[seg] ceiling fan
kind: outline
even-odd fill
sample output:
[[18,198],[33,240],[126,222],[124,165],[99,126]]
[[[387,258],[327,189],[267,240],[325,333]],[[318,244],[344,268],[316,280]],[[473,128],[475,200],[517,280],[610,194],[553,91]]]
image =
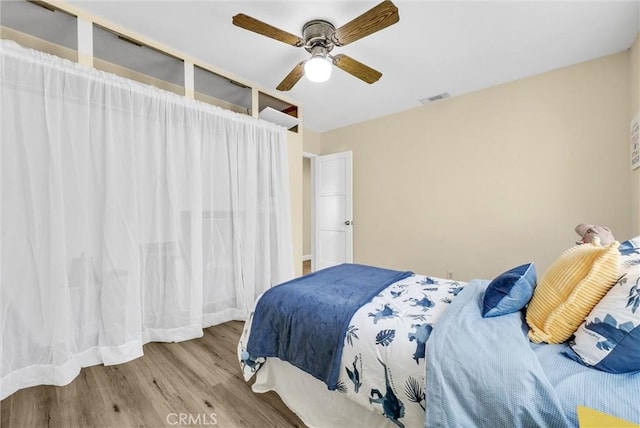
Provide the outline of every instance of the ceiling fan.
[[374,83],[382,76],[380,72],[344,54],[330,55],[334,47],[344,46],[385,28],[399,21],[398,9],[390,0],[386,0],[342,26],[336,29],[333,24],[325,20],[316,19],[305,23],[302,29],[302,37],[297,36],[244,14],[238,14],[233,17],[233,24],[237,26],[296,47],[302,47],[311,54],[311,58],[298,63],[280,83],[276,89],[282,91],[289,91],[300,79],[305,74],[309,80],[320,82],[328,80],[333,65],[370,84]]

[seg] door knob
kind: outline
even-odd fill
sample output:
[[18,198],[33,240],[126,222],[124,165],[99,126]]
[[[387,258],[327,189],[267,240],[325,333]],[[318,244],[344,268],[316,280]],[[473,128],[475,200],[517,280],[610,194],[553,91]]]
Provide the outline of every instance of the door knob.
[[345,223],[345,225],[349,226],[347,225],[352,225],[352,221],[346,220],[348,221],[343,222]]

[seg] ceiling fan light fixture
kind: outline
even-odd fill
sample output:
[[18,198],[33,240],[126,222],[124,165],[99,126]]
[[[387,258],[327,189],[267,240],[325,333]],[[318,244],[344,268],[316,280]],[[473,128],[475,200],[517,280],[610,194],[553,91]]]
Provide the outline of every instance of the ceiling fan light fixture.
[[338,28],[328,21],[323,19],[316,19],[306,22],[302,29],[303,37],[298,36],[242,13],[233,16],[232,21],[234,25],[295,47],[303,48],[311,54],[311,59],[298,62],[285,78],[275,88],[280,91],[289,91],[305,74],[310,81],[317,82],[325,82],[330,78],[333,65],[368,84],[374,83],[380,79],[382,73],[344,54],[328,55],[336,47],[341,47],[354,42],[394,24],[399,21],[398,8],[389,0],[383,0],[382,2]]
[[309,81],[320,83],[325,82],[330,78],[332,70],[332,64],[325,56],[321,55],[314,55],[313,57],[305,62],[304,67],[305,75]]

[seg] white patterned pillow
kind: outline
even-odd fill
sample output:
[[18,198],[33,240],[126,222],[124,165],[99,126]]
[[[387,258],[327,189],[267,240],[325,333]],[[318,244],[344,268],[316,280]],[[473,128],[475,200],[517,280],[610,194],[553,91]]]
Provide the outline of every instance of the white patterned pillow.
[[628,373],[640,370],[640,236],[619,244],[621,277],[595,307],[575,333],[575,337],[570,346],[565,352],[571,358],[586,365],[611,373]]

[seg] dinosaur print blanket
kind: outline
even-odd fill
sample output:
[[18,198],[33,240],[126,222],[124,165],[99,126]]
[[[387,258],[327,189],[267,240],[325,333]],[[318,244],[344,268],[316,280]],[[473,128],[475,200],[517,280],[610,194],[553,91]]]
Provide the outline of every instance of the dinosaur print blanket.
[[[338,383],[336,392],[370,410],[384,416],[398,426],[423,426],[425,417],[425,394],[424,390],[425,372],[425,344],[439,317],[466,283],[420,275],[412,275],[388,286],[357,310],[350,319],[344,338]],[[254,319],[252,315],[245,324],[238,348],[238,353],[244,377],[248,381],[259,368],[264,359],[251,359],[246,351],[246,345],[249,339]]]

